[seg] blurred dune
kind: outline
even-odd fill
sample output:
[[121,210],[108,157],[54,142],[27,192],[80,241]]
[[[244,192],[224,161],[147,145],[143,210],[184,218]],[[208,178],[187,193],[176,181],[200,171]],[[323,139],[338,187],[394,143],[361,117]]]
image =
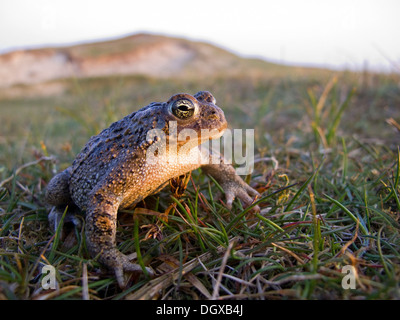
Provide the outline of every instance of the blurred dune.
[[216,75],[232,75],[245,72],[247,74],[264,72],[266,67],[270,72],[275,68],[284,68],[284,67],[256,59],[246,59],[210,44],[163,36],[146,34],[138,34],[115,40],[64,47],[14,51],[0,56],[0,88],[8,88],[14,85],[31,85],[57,79],[70,78],[102,77],[113,75],[144,75],[158,78],[193,77],[206,77]]

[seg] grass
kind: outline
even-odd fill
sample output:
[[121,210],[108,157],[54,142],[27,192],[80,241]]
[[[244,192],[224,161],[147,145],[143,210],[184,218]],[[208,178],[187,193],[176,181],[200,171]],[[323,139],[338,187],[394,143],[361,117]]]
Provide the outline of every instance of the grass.
[[[0,131],[0,299],[207,299],[400,299],[400,200],[400,164],[399,149],[400,133],[390,123],[399,123],[397,110],[400,97],[400,89],[395,75],[361,75],[341,73],[319,77],[309,76],[267,78],[255,77],[215,78],[197,81],[161,80],[139,77],[93,79],[74,81],[64,80],[65,94],[53,97],[3,99],[0,104],[3,125]],[[195,92],[202,89],[212,90],[233,128],[254,128],[257,152],[255,172],[245,179],[263,195],[256,202],[262,209],[260,214],[253,213],[236,200],[232,211],[226,208],[223,198],[217,199],[218,186],[198,170],[181,183],[186,189],[170,187],[147,199],[136,208],[120,213],[117,237],[119,249],[126,254],[137,252],[138,263],[151,266],[158,274],[154,280],[131,275],[128,288],[122,292],[118,287],[115,278],[88,255],[84,235],[84,225],[74,228],[64,237],[49,228],[43,191],[53,174],[68,166],[88,138],[124,115],[152,101],[163,101],[176,92]],[[41,267],[49,263],[56,268],[57,290],[44,290],[41,286]],[[356,288],[345,290],[342,286],[342,267],[352,265],[356,273]]]

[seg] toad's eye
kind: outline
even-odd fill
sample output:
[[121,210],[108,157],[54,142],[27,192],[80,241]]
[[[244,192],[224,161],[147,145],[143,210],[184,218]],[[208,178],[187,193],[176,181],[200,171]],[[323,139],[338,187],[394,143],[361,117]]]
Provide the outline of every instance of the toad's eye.
[[191,101],[187,99],[181,99],[171,103],[170,108],[171,111],[173,115],[180,119],[185,120],[190,118],[194,115],[195,111],[195,106],[192,101]]

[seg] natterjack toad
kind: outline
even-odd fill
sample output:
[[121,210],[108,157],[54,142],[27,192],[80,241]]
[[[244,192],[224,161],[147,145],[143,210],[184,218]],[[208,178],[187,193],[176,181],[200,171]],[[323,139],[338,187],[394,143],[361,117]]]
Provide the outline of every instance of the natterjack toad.
[[[204,172],[214,177],[224,189],[229,209],[235,197],[241,199],[248,207],[259,194],[241,179],[230,164],[225,164],[222,158],[218,163],[207,161],[213,157],[204,153],[199,146],[204,141],[221,137],[227,126],[223,111],[215,105],[216,101],[211,93],[202,91],[193,96],[186,94],[178,94],[171,97],[168,102],[150,104],[116,122],[96,136],[91,137],[69,168],[53,177],[47,188],[46,199],[49,204],[54,206],[49,215],[50,222],[56,227],[67,205],[71,208],[76,207],[85,212],[85,225],[87,246],[91,255],[98,258],[100,262],[115,272],[120,287],[124,287],[124,271],[142,271],[141,267],[133,263],[116,248],[117,209],[131,207],[146,197],[161,190],[170,179],[201,167]],[[184,129],[188,132],[196,132],[197,136],[189,140],[179,138]],[[171,133],[175,128],[178,134]]]

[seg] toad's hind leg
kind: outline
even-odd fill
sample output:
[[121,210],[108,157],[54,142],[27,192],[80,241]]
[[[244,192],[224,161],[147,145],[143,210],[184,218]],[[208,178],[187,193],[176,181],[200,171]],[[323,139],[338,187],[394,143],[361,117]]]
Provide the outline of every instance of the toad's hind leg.
[[67,207],[68,207],[64,220],[64,222],[71,222],[75,225],[79,226],[80,220],[75,217],[75,213],[78,211],[71,198],[69,190],[70,168],[69,168],[54,176],[49,183],[46,189],[46,193],[45,198],[47,203],[53,206],[49,212],[48,219],[52,229],[56,231],[57,228]]
[[73,202],[70,195],[69,186],[70,175],[71,167],[54,176],[49,183],[46,189],[46,193],[45,197],[47,203],[56,206],[65,205]]
[[[119,251],[116,246],[116,238],[117,214],[120,201],[111,195],[106,195],[97,193],[92,196],[86,212],[86,221],[85,225],[87,245],[90,253],[92,257],[98,257],[99,262],[106,266],[114,272],[120,288],[125,288],[124,271],[128,271],[143,272],[141,266],[130,262],[128,257]],[[147,272],[151,275],[154,274],[150,268],[146,268]]]

